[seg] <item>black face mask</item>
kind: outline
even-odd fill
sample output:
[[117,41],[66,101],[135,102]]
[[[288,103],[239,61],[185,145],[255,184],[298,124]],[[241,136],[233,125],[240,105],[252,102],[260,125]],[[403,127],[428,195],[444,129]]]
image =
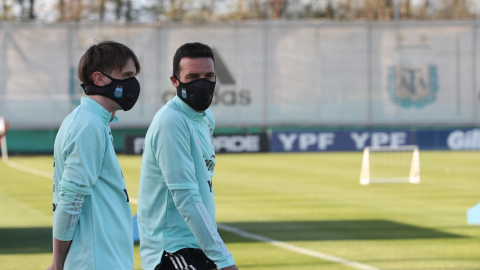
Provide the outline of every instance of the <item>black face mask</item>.
[[137,79],[133,77],[123,80],[115,79],[102,72],[101,73],[113,81],[109,84],[102,87],[92,84],[80,84],[84,90],[86,95],[101,95],[106,97],[114,101],[119,104],[124,111],[128,111],[134,106],[138,99],[140,94],[140,85]]
[[174,75],[177,80],[178,80],[179,84],[177,88],[177,96],[181,99],[187,104],[194,109],[198,111],[205,111],[211,104],[213,99],[216,82],[213,82],[205,78],[198,79],[187,83],[183,83]]

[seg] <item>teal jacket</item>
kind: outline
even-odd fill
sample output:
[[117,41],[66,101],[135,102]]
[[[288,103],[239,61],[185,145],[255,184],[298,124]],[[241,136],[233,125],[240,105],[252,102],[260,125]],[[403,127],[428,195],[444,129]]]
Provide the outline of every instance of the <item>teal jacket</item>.
[[81,105],[65,118],[56,136],[54,148],[53,222],[53,238],[64,241],[73,240],[65,262],[65,270],[118,269],[132,270],[133,266],[133,233],[131,211],[125,183],[113,146],[113,139],[108,124],[112,121],[118,121],[115,116],[112,120],[112,115],[96,102],[90,98],[84,97],[81,101]]
[[215,211],[214,192],[212,179],[215,165],[215,154],[212,139],[212,135],[215,124],[213,113],[208,109],[203,113],[196,112],[176,96],[173,100],[169,101],[155,116],[147,132],[141,170],[138,209],[138,222],[140,241],[140,252],[143,268],[147,270],[153,269],[160,263],[164,250],[171,253],[183,248],[200,248],[216,264],[218,269],[235,264],[232,257],[218,233],[215,218]]

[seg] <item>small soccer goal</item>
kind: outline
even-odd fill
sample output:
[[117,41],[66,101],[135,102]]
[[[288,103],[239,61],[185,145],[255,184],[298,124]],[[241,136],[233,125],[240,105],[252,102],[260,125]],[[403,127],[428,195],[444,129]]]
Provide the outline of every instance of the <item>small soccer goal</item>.
[[392,146],[373,147],[366,147],[364,148],[360,180],[360,184],[365,185],[381,183],[420,183],[420,163],[418,146],[414,145],[390,147]]
[[5,122],[4,118],[0,116],[0,146],[2,158],[3,161],[8,161],[8,155],[7,146],[6,135],[5,137],[8,128],[8,124],[9,123]]

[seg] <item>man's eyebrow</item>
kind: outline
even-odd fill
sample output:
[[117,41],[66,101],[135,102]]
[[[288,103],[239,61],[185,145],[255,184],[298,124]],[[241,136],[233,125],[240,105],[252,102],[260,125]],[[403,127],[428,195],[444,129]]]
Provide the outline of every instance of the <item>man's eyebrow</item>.
[[132,71],[125,71],[127,72],[123,72],[122,75],[123,76],[132,76],[136,74]]
[[185,76],[189,76],[194,75],[199,76],[199,74],[197,73],[190,73]]

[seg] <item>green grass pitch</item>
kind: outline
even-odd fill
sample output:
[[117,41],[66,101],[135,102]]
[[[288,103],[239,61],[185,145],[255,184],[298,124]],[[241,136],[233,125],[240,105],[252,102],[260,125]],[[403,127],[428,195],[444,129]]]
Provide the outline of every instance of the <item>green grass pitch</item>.
[[[362,153],[262,154],[230,154],[218,155],[213,182],[216,195],[217,211],[217,222],[238,228],[248,232],[285,242],[299,247],[340,257],[383,269],[480,269],[480,226],[466,225],[466,210],[480,201],[480,152],[420,152],[421,183],[417,185],[409,184],[383,184],[360,186],[359,181]],[[51,264],[52,181],[47,179],[16,170],[0,161],[0,269],[45,269]],[[233,255],[240,269],[273,270],[354,269],[344,265],[296,253],[229,233],[219,231]],[[141,160],[141,156],[119,156],[130,196],[137,198]],[[10,157],[13,162],[49,173],[52,173],[52,156],[36,156],[32,157]],[[135,269],[142,269],[137,245],[135,249]],[[132,213],[136,213],[136,205],[132,205]]]

